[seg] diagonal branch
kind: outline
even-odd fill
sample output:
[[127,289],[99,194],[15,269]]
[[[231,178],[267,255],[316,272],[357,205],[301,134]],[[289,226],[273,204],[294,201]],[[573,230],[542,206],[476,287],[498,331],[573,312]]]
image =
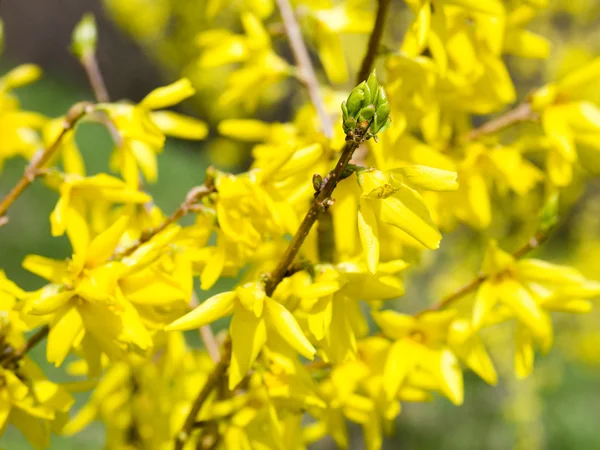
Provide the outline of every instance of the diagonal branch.
[[291,46],[292,51],[297,65],[301,72],[302,78],[307,88],[311,102],[315,108],[320,119],[322,130],[326,137],[331,138],[333,134],[333,127],[331,119],[327,113],[314,68],[310,59],[308,51],[301,34],[300,29],[292,8],[288,0],[276,0],[283,22],[284,28]]
[[486,122],[482,125],[467,132],[460,140],[462,142],[468,142],[476,140],[487,135],[493,134],[503,130],[516,124],[528,121],[536,120],[538,116],[532,109],[530,103],[525,102],[503,114]]
[[[442,310],[447,307],[464,296],[474,291],[484,282],[490,277],[485,274],[479,274],[467,284],[453,292],[442,298],[439,302],[422,312]],[[542,244],[548,239],[548,233],[543,231],[537,233],[532,237],[523,245],[512,253],[512,255],[515,259],[519,259],[540,246]]]
[[378,5],[375,22],[369,40],[366,53],[365,54],[359,71],[357,75],[356,84],[357,84],[367,79],[373,68],[375,60],[379,51],[381,41],[391,3],[391,0],[378,0]]
[[4,197],[0,203],[0,222],[8,220],[3,217],[9,208],[34,181],[40,175],[40,171],[43,167],[59,149],[62,141],[68,133],[72,131],[80,120],[94,110],[94,104],[87,102],[80,102],[73,105],[66,114],[62,129],[53,143],[38,154],[35,155],[27,167],[23,176],[8,194]]
[[296,233],[292,239],[275,270],[273,270],[267,280],[265,287],[265,292],[270,297],[276,287],[286,275],[290,268],[304,241],[318,217],[320,213],[327,210],[331,203],[330,197],[353,155],[355,151],[362,143],[368,131],[368,127],[357,134],[353,140],[347,140],[341,155],[335,167],[325,179],[315,199]]

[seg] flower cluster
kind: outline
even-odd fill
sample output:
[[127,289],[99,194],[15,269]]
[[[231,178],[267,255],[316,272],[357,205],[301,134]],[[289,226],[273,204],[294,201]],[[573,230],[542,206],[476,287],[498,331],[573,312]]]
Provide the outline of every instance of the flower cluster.
[[[503,54],[540,59],[549,53],[545,39],[523,28],[542,2],[487,0],[406,0],[414,17],[405,34],[383,58],[385,84],[380,82],[371,66],[379,49],[389,2],[381,1],[375,17],[359,2],[327,3],[298,2],[298,24],[287,0],[277,0],[284,26],[296,54],[298,68],[278,53],[267,21],[277,13],[271,2],[236,2],[243,35],[222,26],[201,32],[195,40],[201,49],[194,60],[202,71],[234,64],[219,99],[209,104],[225,117],[216,128],[223,137],[253,143],[251,167],[233,174],[210,167],[171,215],[161,211],[143,185],[158,179],[158,157],[168,136],[198,141],[209,136],[206,123],[167,109],[196,94],[192,75],[151,92],[138,103],[110,101],[96,88],[97,102],[76,104],[62,117],[52,119],[20,110],[11,90],[36,78],[40,71],[28,65],[0,77],[0,161],[18,155],[29,161],[24,177],[0,202],[0,234],[22,192],[38,178],[59,195],[46,227],[52,236],[68,235],[73,255],[62,260],[31,254],[22,261],[23,268],[48,282],[38,290],[23,290],[0,272],[0,434],[9,422],[19,428],[37,449],[47,446],[50,432],[71,436],[97,419],[106,423],[108,448],[302,449],[329,434],[341,448],[349,445],[348,422],[362,426],[368,450],[378,450],[406,402],[426,402],[439,394],[458,406],[465,401],[464,372],[468,369],[493,386],[498,380],[492,347],[484,338],[489,327],[515,334],[514,372],[520,379],[532,373],[536,351],[549,352],[553,341],[553,312],[588,313],[600,291],[600,282],[587,280],[577,269],[525,256],[544,242],[558,220],[558,190],[574,181],[578,145],[597,146],[600,113],[586,89],[600,70],[598,61],[532,92],[520,106],[473,129],[470,115],[496,113],[515,101],[516,95]],[[508,253],[491,239],[479,273],[466,286],[434,303],[420,297],[417,312],[401,311],[405,271],[430,258],[459,221],[499,238],[491,223],[507,220],[502,214],[535,217],[527,226],[535,231],[516,252]],[[228,113],[233,105],[245,104],[247,112],[257,109],[262,92],[291,74],[306,83],[312,104],[301,107],[290,122],[269,123]],[[306,33],[329,81],[342,84],[348,76],[340,33],[371,33],[364,63],[371,75],[352,89],[323,94],[309,57],[300,31]],[[86,121],[103,123],[114,139],[110,173],[88,174],[74,137],[79,123]],[[96,29],[88,15],[75,30],[73,49],[89,75],[94,69]],[[42,339],[47,339],[46,360],[81,380],[63,385],[48,380],[27,354]],[[532,121],[532,132],[505,140],[501,130]],[[73,392],[92,390],[88,403],[72,415]],[[199,329],[205,348],[190,348],[182,332]],[[219,1],[208,1],[204,20],[224,13]],[[108,2],[119,13],[141,2]],[[548,153],[546,166],[530,155],[534,149]],[[456,268],[463,262],[460,247],[451,254]],[[332,133],[317,117],[335,118]],[[193,224],[178,224],[186,214],[194,217]]]

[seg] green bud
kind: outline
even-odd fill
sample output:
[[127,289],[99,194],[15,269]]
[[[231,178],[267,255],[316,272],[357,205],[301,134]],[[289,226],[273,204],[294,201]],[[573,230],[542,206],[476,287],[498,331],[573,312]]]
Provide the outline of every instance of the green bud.
[[317,173],[315,173],[312,179],[313,187],[316,192],[320,192],[323,181],[323,179],[321,175]]
[[559,196],[557,192],[549,197],[542,209],[540,213],[539,222],[539,231],[546,232],[553,228],[557,223],[559,219],[558,211],[559,209]]
[[373,91],[371,91],[367,84],[363,81],[361,84],[363,85],[364,97],[363,104],[364,106],[368,105],[372,103],[373,95]]
[[369,122],[374,117],[375,113],[375,106],[371,104],[371,105],[366,106],[360,110],[358,117],[358,121],[361,122],[365,121]]
[[391,118],[387,117],[385,121],[386,122],[377,121],[377,123],[372,126],[372,134],[376,134],[385,131],[391,124]]
[[381,122],[385,121],[388,117],[390,112],[390,107],[388,102],[379,105],[376,111],[377,119]]
[[379,84],[376,75],[376,70],[374,69],[367,79],[367,83],[366,83],[369,88],[369,89],[372,94],[372,101],[375,101],[375,97],[378,90]]
[[342,102],[341,106],[342,112],[342,118],[344,122],[348,119],[349,115],[348,110],[346,103],[347,102]]
[[344,121],[343,124],[344,131],[347,133],[349,131],[353,131],[355,130],[357,125],[357,121],[355,118],[351,117]]
[[389,118],[390,106],[383,88],[378,82],[375,71],[373,71],[367,81],[362,82],[352,90],[346,102],[342,104],[342,125],[344,130],[347,134],[358,130],[359,135],[367,139],[373,137],[377,132],[382,130],[389,126],[390,122]]
[[356,116],[362,105],[365,97],[364,89],[363,91],[361,84],[360,86],[355,87],[350,94],[346,103],[348,114],[351,116]]
[[72,35],[72,44],[71,48],[75,55],[80,59],[95,52],[97,41],[97,35],[96,22],[93,14],[87,13],[82,18],[76,26]]
[[388,102],[387,96],[382,86],[379,86],[377,93],[377,96],[376,107],[378,107],[383,104]]

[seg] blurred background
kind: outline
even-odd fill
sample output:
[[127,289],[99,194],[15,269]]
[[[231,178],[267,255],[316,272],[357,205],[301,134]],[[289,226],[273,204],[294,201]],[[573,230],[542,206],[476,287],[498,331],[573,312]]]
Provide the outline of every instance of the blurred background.
[[[0,2],[0,15],[5,25],[5,50],[0,63],[2,74],[19,63],[37,63],[45,70],[43,79],[17,92],[24,108],[53,117],[61,115],[76,101],[94,99],[83,71],[69,50],[72,29],[86,11],[95,13],[99,29],[98,60],[112,99],[126,98],[137,101],[154,88],[177,79],[182,74],[192,77],[201,94],[183,105],[183,110],[210,123],[213,131],[221,113],[208,108],[210,96],[217,92],[222,71],[199,71],[196,62],[201,50],[192,42],[206,24],[206,16],[199,12],[207,2],[185,0],[5,0]],[[551,354],[540,357],[533,375],[523,382],[513,378],[511,356],[495,358],[501,376],[499,385],[493,389],[474,376],[467,376],[464,406],[457,408],[441,397],[430,404],[404,404],[395,435],[387,441],[385,449],[423,449],[466,450],[493,449],[600,449],[599,407],[600,403],[600,315],[594,313],[581,318],[557,319],[557,341]],[[600,2],[596,0],[550,1],[550,8],[529,28],[552,39],[552,57],[546,62],[511,59],[507,60],[521,98],[527,91],[600,54]],[[56,201],[56,194],[36,184],[15,204],[9,224],[3,228],[0,243],[1,266],[10,278],[26,289],[39,288],[43,282],[20,267],[20,261],[31,252],[61,259],[71,253],[66,238],[50,238],[48,216]],[[169,140],[164,153],[159,156],[159,179],[149,189],[159,207],[168,212],[174,210],[190,187],[201,182],[209,163],[232,170],[244,170],[248,161],[248,148],[218,136],[214,130],[207,141],[196,143]],[[572,208],[546,246],[536,254],[557,263],[573,263],[589,278],[600,279],[598,256],[600,249],[600,184],[593,180],[585,187],[576,184],[566,193]],[[435,261],[426,260],[423,268],[410,273],[406,298],[398,300],[398,309],[408,309],[436,297],[428,297],[432,275],[441,271],[459,279],[468,280],[479,266],[485,236],[476,237],[460,227],[449,235]],[[283,121],[291,118],[300,86],[291,82],[266,93],[259,107],[226,113]],[[90,124],[83,126],[76,136],[91,172],[107,171],[111,140],[102,127]],[[52,449],[104,449],[102,425],[96,424],[70,440],[53,436]],[[14,159],[8,162],[0,175],[0,196],[4,195],[22,173],[25,161]],[[390,41],[397,40],[410,18],[403,2],[394,0]],[[30,449],[19,433],[10,427],[0,439],[0,449],[13,450]],[[443,248],[470,250],[472,267],[452,268],[452,254]],[[55,382],[66,379],[64,372],[44,363],[44,349],[42,345],[32,353]],[[239,32],[240,26],[233,14],[220,25]],[[352,449],[364,448],[359,429],[353,431]],[[357,54],[349,58],[351,74],[361,56]],[[334,448],[332,442],[323,442],[317,448]],[[288,56],[284,45],[279,53]],[[216,8],[228,8],[226,2]]]

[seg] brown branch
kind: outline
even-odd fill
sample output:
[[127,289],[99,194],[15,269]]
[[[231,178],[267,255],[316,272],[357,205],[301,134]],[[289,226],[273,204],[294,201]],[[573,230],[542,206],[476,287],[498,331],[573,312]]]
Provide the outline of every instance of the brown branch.
[[355,139],[348,140],[334,169],[324,180],[322,186],[300,226],[286,250],[277,266],[269,276],[266,282],[265,289],[267,295],[270,296],[281,281],[285,277],[302,245],[304,241],[321,212],[327,210],[332,202],[330,197],[354,153],[363,141],[369,127],[353,138]]
[[215,191],[212,179],[208,178],[204,185],[203,185],[192,188],[188,193],[184,202],[166,219],[158,226],[152,229],[145,231],[141,236],[138,241],[133,244],[129,247],[115,254],[112,258],[119,258],[131,255],[136,250],[143,244],[162,231],[172,224],[176,223],[180,219],[189,213],[196,210],[195,206],[198,201]]
[[[288,273],[291,268],[294,259],[301,247],[307,235],[317,219],[318,214],[332,204],[330,197],[353,155],[354,151],[360,146],[368,132],[370,125],[364,129],[358,129],[352,139],[347,138],[346,144],[335,167],[325,179],[308,212],[281,259],[277,267],[268,277],[265,283],[265,291],[267,295],[271,296],[275,288]],[[176,438],[175,450],[182,450],[196,422],[196,417],[202,406],[209,396],[212,390],[216,388],[221,377],[225,375],[228,367],[231,349],[231,342],[229,337],[223,345],[224,350],[218,363],[194,402],[181,431]]]
[[95,52],[89,52],[80,59],[81,63],[84,68],[97,101],[101,103],[105,103],[111,101],[101,72],[98,63]]
[[[447,307],[464,296],[474,291],[484,282],[489,278],[489,275],[484,274],[480,274],[470,282],[448,295],[444,297],[437,303],[423,311],[424,312],[441,310]],[[540,246],[542,244],[548,239],[548,232],[537,232],[528,242],[513,252],[512,255],[515,259],[519,259]]]
[[530,103],[526,102],[519,105],[513,109],[485,123],[479,127],[471,130],[464,135],[460,140],[462,142],[468,142],[479,139],[484,136],[496,133],[516,124],[528,121],[535,120],[538,116],[532,109]]
[[391,3],[391,0],[378,0],[378,5],[375,22],[369,40],[366,53],[365,54],[359,71],[357,75],[356,84],[358,84],[364,80],[366,80],[373,68],[376,57],[379,51],[380,44]]
[[74,129],[77,123],[85,116],[94,110],[94,105],[88,102],[80,102],[72,106],[66,114],[62,129],[53,143],[48,147],[34,156],[27,167],[23,176],[8,194],[4,197],[0,203],[0,218],[2,218],[10,207],[17,199],[35,180],[40,175],[40,171],[56,152],[59,148],[65,136]]
[[4,360],[0,361],[1,365],[5,367],[9,365],[17,362],[34,347],[47,337],[50,330],[48,326],[45,325],[29,338],[24,345],[15,351],[6,355]]
[[197,416],[205,402],[207,401],[211,393],[217,386],[219,382],[226,372],[229,364],[229,354],[231,350],[230,342],[228,339],[224,344],[224,349],[219,361],[215,366],[191,407],[182,429],[177,436],[175,442],[174,450],[182,450],[197,422]]
[[289,40],[296,64],[301,72],[301,79],[305,83],[311,102],[315,108],[319,117],[323,132],[327,138],[331,138],[333,134],[333,127],[331,119],[327,113],[314,68],[311,61],[307,48],[302,37],[298,23],[295,17],[294,12],[288,0],[276,0],[280,13],[285,31]]

